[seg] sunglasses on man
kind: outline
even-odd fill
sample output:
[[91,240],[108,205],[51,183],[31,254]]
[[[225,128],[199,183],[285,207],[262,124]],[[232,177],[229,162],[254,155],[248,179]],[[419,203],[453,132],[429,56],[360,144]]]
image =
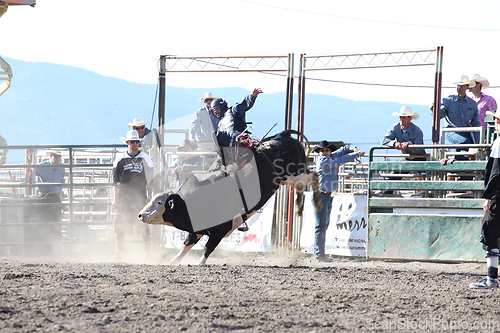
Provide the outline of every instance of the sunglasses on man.
[[145,126],[141,126],[143,127],[133,127],[134,130],[144,130],[145,128]]
[[132,144],[139,144],[140,142],[140,140],[130,140],[128,141]]

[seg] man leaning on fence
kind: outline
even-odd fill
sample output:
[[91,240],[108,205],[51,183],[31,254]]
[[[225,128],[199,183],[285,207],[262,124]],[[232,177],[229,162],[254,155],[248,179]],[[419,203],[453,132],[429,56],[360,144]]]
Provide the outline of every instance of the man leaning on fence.
[[[424,144],[423,139],[423,133],[421,129],[411,121],[418,119],[419,115],[413,112],[411,108],[407,106],[402,106],[399,112],[393,112],[392,116],[399,116],[399,122],[392,125],[382,140],[382,145],[393,147],[399,150],[404,154],[417,155],[426,155],[426,151],[423,149],[409,149],[408,146],[413,144],[417,144],[421,145]],[[427,159],[422,156],[420,157],[406,157],[406,160],[422,161]]]
[[[475,86],[475,81],[469,80],[466,75],[462,75],[459,81],[453,83],[456,85],[457,95],[451,95],[442,99],[440,114],[440,118],[445,118],[448,124],[448,127],[480,127],[481,125],[479,120],[477,103],[465,94],[467,90]],[[479,132],[447,132],[446,135],[447,140],[452,144],[468,144],[479,143]],[[465,156],[456,154],[455,160],[466,160]],[[469,150],[467,148],[456,148],[457,152]],[[430,107],[431,111],[434,112],[434,106],[433,103]]]
[[[59,183],[64,184],[65,168],[63,167],[46,167],[42,168],[35,168],[36,175],[40,178],[38,179],[43,183]],[[43,162],[38,165],[64,165],[61,161],[62,155],[60,151],[51,150],[47,150],[46,154],[50,156],[50,159]],[[41,196],[45,196],[49,193],[54,193],[61,197],[62,195],[62,187],[58,186],[40,186],[38,189]]]

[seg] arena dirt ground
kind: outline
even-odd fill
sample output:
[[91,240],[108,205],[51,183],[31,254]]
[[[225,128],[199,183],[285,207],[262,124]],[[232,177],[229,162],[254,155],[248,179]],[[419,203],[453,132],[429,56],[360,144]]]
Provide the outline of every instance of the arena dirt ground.
[[187,257],[182,265],[170,265],[164,256],[157,255],[153,263],[145,264],[132,261],[121,263],[75,260],[70,262],[59,259],[39,258],[35,259],[0,257],[0,332],[7,332],[278,332],[436,331],[465,331],[500,332],[499,290],[469,290],[468,285],[481,279],[486,271],[483,263],[447,263],[373,261],[336,258],[333,263],[318,263],[303,255],[296,256],[224,254],[209,258],[207,266],[194,266],[197,257]]

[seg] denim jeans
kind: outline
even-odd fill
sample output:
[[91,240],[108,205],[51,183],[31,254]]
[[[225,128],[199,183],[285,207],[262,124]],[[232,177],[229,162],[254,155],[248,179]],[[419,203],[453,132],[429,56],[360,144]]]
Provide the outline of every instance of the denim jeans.
[[321,199],[323,204],[323,207],[321,211],[314,211],[315,215],[315,225],[314,252],[314,258],[325,255],[325,240],[326,232],[328,228],[330,221],[330,215],[332,208],[332,196],[326,193],[320,192]]

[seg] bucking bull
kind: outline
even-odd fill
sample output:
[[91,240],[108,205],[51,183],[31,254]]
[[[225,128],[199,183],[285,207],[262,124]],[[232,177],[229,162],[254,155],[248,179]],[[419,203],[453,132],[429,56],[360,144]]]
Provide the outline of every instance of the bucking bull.
[[197,263],[203,265],[224,237],[227,237],[249,217],[261,208],[276,191],[282,183],[295,187],[297,195],[296,201],[297,213],[301,216],[303,208],[303,186],[308,184],[312,186],[315,209],[321,210],[317,173],[308,171],[306,153],[302,143],[291,137],[291,134],[302,134],[293,130],[285,130],[277,135],[267,138],[247,151],[235,154],[233,148],[220,152],[222,163],[201,175],[190,175],[176,193],[168,192],[157,194],[141,211],[138,216],[140,221],[151,224],[169,225],[189,233],[181,250],[171,262],[180,262],[184,256],[198,241],[204,235],[208,235],[208,240],[204,248],[204,253]]

